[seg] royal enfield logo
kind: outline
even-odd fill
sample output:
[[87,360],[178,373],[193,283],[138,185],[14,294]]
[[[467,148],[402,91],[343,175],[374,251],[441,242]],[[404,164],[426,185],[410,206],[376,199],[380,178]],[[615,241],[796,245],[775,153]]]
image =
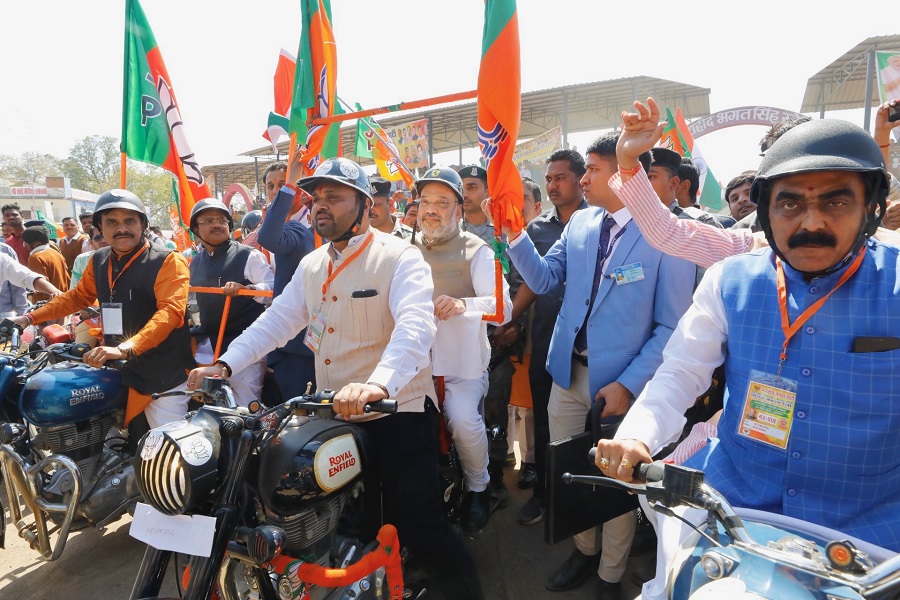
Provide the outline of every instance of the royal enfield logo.
[[100,386],[92,386],[84,388],[71,389],[70,406],[74,406],[83,403],[95,401],[103,399],[105,395]]
[[327,491],[337,490],[351,481],[361,473],[360,455],[355,440],[351,434],[345,434],[332,439],[322,444],[316,453],[315,460],[315,471],[317,482],[321,488]]

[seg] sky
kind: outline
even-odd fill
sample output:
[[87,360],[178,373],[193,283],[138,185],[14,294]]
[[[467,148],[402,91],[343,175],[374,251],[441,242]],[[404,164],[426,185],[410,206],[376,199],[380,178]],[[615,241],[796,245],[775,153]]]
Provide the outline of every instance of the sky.
[[[703,1],[616,3],[594,0],[518,0],[523,92],[565,85],[644,75],[710,88],[710,112],[746,105],[764,105],[798,111],[808,78],[868,37],[900,33],[900,25],[890,3],[861,0],[850,3],[758,0],[739,4]],[[76,140],[93,134],[119,137],[121,129],[124,11],[125,0],[42,1],[0,3],[0,153],[42,152],[64,157]],[[170,74],[191,147],[202,165],[244,161],[241,153],[266,144],[261,135],[272,106],[272,78],[280,48],[296,53],[300,35],[299,0],[142,0],[142,4]],[[338,94],[346,101],[373,107],[475,89],[478,75],[484,3],[479,0],[332,0],[332,16],[338,51]],[[697,141],[714,174],[722,182],[759,164],[758,142],[767,129],[761,126],[743,126],[712,133]],[[597,133],[570,134],[569,142],[582,150]],[[827,113],[863,125],[862,110]],[[458,162],[457,152],[443,156],[445,162]],[[463,154],[467,161],[478,156],[475,149]]]

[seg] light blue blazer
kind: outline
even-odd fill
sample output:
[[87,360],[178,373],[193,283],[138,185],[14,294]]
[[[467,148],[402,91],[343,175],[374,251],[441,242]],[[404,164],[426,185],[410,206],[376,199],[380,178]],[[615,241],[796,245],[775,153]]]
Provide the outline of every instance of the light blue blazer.
[[[637,396],[662,362],[662,351],[678,322],[691,303],[696,271],[694,264],[667,255],[651,247],[643,237],[634,221],[628,224],[607,264],[587,325],[587,340],[591,398],[604,386],[616,380]],[[559,239],[542,258],[527,237],[507,252],[528,285],[537,294],[545,293],[562,283],[566,284],[563,303],[551,338],[547,368],[555,383],[566,389],[570,387],[573,349],[576,336],[583,324],[589,307],[602,223],[606,210],[590,207],[574,213]],[[645,279],[621,285],[608,276],[617,267],[627,266],[640,263]]]

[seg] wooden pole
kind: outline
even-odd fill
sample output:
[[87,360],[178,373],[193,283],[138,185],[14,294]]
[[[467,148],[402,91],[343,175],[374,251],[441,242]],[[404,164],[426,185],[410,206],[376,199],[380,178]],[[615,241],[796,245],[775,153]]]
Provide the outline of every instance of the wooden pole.
[[120,155],[120,189],[126,189],[127,177],[127,155],[123,151]]
[[313,119],[309,121],[309,125],[320,125],[362,118],[370,116],[392,112],[408,110],[445,103],[476,98],[478,93],[475,89],[471,91],[462,92],[441,96],[406,102],[376,108]]

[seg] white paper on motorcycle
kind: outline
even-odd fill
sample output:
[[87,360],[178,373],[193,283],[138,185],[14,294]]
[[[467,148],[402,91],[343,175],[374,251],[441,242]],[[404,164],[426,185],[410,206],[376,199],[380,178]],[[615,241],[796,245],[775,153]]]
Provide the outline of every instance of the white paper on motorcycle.
[[796,401],[797,382],[756,370],[751,370],[748,391],[745,399],[738,430],[739,435],[784,450],[787,446],[791,429]]
[[216,524],[216,518],[200,515],[185,515],[171,516],[163,514],[147,504],[137,503],[129,534],[133,537],[159,550],[167,550],[197,556],[210,557]]

